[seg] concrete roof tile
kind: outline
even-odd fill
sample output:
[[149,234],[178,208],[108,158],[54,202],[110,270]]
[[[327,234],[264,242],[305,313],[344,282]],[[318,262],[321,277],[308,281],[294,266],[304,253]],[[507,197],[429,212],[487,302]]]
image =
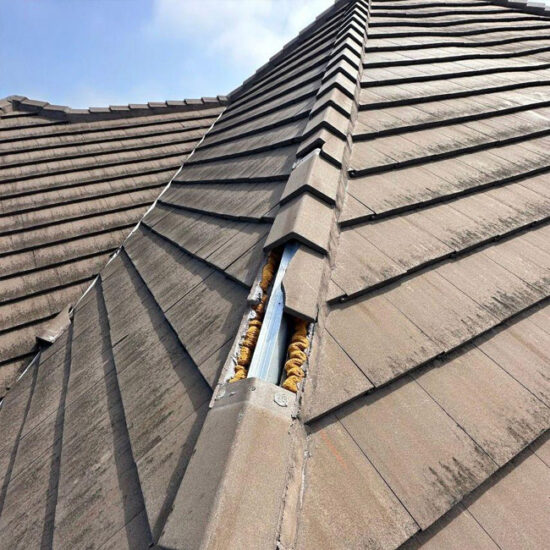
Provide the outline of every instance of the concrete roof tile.
[[424,550],[438,550],[442,548],[450,550],[462,550],[465,546],[471,548],[479,548],[479,550],[498,550],[498,546],[484,530],[468,510],[464,508],[460,503],[430,528],[419,533],[403,546],[403,550],[417,550],[421,548]]
[[371,396],[362,398],[338,412],[337,416],[363,452],[423,530],[445,513],[459,500],[483,481],[496,469],[496,465],[488,456],[429,396],[415,381],[405,378]]
[[[282,389],[258,379],[247,379],[232,385],[233,390],[221,394],[208,414],[186,473],[174,501],[174,507],[159,541],[162,546],[198,548],[203,542],[219,547],[246,547],[253,539],[261,549],[276,545],[277,530],[286,480],[286,463],[280,459],[290,453],[291,439],[289,435],[292,406],[280,407],[274,399],[275,394],[285,394],[291,404],[295,397]],[[259,491],[243,491],[243,480],[247,478],[257,480],[261,487]],[[250,516],[251,509],[262,510],[261,514]],[[228,527],[220,530],[220,523]],[[237,525],[238,529],[229,527]]]
[[329,106],[318,112],[310,118],[304,131],[304,135],[307,135],[316,131],[320,128],[325,128],[331,131],[335,135],[343,139],[346,139],[349,122],[349,117],[344,115],[333,107],[329,105]]
[[374,387],[370,381],[344,351],[328,331],[324,331],[314,343],[314,354],[311,359],[305,383],[304,396],[304,402],[302,412],[305,421],[309,422],[338,406],[343,402],[349,401],[365,393]]
[[318,252],[312,250],[305,246],[300,246],[291,260],[284,275],[282,282],[285,299],[285,311],[294,316],[313,322],[317,317],[319,298],[325,266],[324,256]]
[[407,217],[403,216],[357,226],[356,232],[405,269],[424,264],[434,259],[450,254],[452,249],[431,233],[425,231],[412,215]]
[[[183,153],[201,138],[208,126],[219,114],[219,107],[207,105],[200,111],[184,106],[173,106],[162,114],[153,112],[147,105],[115,108],[96,108],[77,110],[55,106],[32,100],[22,103],[23,98],[12,98],[14,106],[22,105],[31,108],[14,128],[2,119],[0,133],[9,133],[13,138],[0,154],[5,160],[3,174],[11,179],[0,205],[0,211],[10,215],[5,217],[0,231],[17,230],[16,240],[10,237],[9,254],[4,260],[5,269],[11,265],[21,273],[18,298],[33,306],[26,308],[26,323],[36,323],[36,333],[46,321],[45,316],[55,314],[77,297],[78,288],[75,284],[93,276],[160,191],[177,169]],[[4,284],[4,292],[13,292],[14,272],[3,271],[8,278]],[[8,359],[13,346],[0,345],[0,364]],[[184,140],[173,138],[182,125],[190,125],[192,132],[186,132]],[[18,268],[9,259],[19,250],[24,253],[16,254]],[[35,347],[34,338],[27,350],[26,354]],[[62,113],[64,118],[62,125],[56,113]],[[0,376],[7,385],[11,378]],[[31,296],[37,292],[43,293],[40,298]],[[10,330],[14,335],[17,331],[15,324]],[[38,113],[34,109],[48,105]],[[62,304],[62,293],[67,301]],[[21,340],[26,337],[19,331]]]
[[550,361],[550,337],[549,333],[538,326],[533,321],[533,315],[514,324],[505,330],[490,334],[478,344],[479,349],[528,389],[544,403],[550,406],[550,384],[546,376],[547,365]]
[[489,358],[479,348],[471,348],[455,358],[413,375],[415,379],[428,393],[499,465],[503,465],[515,456],[527,445],[550,427],[550,409],[545,405],[506,371],[506,365],[501,367]]
[[339,89],[335,87],[322,95],[316,100],[312,109],[312,112],[316,112],[322,109],[327,105],[331,105],[337,109],[342,113],[350,117],[354,106],[354,101]]
[[307,192],[282,205],[275,219],[265,245],[268,249],[273,248],[291,240],[296,240],[311,247],[320,252],[326,252],[328,248],[329,236],[333,218],[333,209],[323,201]]
[[[16,542],[30,547],[65,540],[132,548],[157,542],[171,547],[205,545],[242,548],[255,546],[393,548],[410,539],[411,547],[491,547],[490,539],[503,547],[539,547],[547,535],[541,489],[546,481],[538,464],[546,454],[542,439],[518,456],[548,424],[549,244],[546,223],[550,207],[545,182],[548,122],[545,24],[539,17],[464,0],[449,6],[387,1],[370,6],[359,0],[340,1],[228,98],[217,97],[79,112],[15,98],[2,101],[0,152],[6,159],[0,174],[6,192],[0,202],[0,247],[5,295],[0,317],[24,321],[31,310],[40,317],[0,338],[0,350],[10,349],[8,364],[0,354],[0,378],[29,348],[18,347],[12,335],[32,339],[47,317],[86,288],[84,268],[115,250],[155,195],[160,180],[175,172],[228,102],[229,106],[174,183],[77,307],[71,329],[41,355],[41,369],[30,370],[9,392],[0,412],[0,474],[8,491],[0,491],[1,527]],[[252,379],[240,384],[249,395],[240,401],[239,385],[218,388],[221,366],[232,363],[246,321],[247,297],[270,248],[296,238],[302,243],[284,279],[288,313],[315,319],[301,412],[294,407],[294,397],[272,385],[267,393]],[[25,288],[35,293],[72,275],[70,288],[21,300]],[[207,414],[210,387],[217,393]],[[62,205],[50,209],[55,194]],[[513,463],[491,477],[511,457]],[[56,498],[46,498],[55,483]],[[472,499],[463,498],[481,484]]]
[[341,225],[346,225],[351,222],[366,220],[374,215],[374,211],[369,208],[364,204],[355,198],[351,192],[350,188],[348,186],[348,192],[346,195],[344,204],[338,220]]
[[528,452],[526,456],[511,464],[497,474],[495,482],[484,491],[480,491],[467,500],[468,511],[500,547],[543,547],[550,534],[550,528],[547,520],[549,511],[548,501],[545,497],[550,489],[550,469],[535,455]]
[[[310,436],[308,450],[310,455],[305,482],[308,488],[304,496],[299,526],[297,549],[332,548],[359,548],[364,547],[395,548],[417,531],[418,527],[376,470],[364,457],[363,453],[340,423],[332,417],[322,422],[317,431]],[[346,510],[346,513],[329,513],[336,510]]]
[[335,135],[326,129],[322,128],[313,133],[300,143],[297,153],[298,156],[304,156],[316,149],[320,148],[323,155],[326,158],[336,166],[341,166],[346,147],[346,141]]
[[539,301],[545,293],[536,289],[491,260],[487,255],[480,253],[463,259],[459,262],[449,263],[437,268],[437,272],[452,284],[485,308],[498,319],[504,320],[527,306]]
[[440,350],[439,346],[420,330],[390,302],[383,296],[376,296],[366,299],[358,300],[348,307],[342,306],[335,307],[328,316],[327,329],[357,365],[374,384],[380,385],[415,366],[438,354]]
[[533,443],[530,448],[546,465],[550,465],[550,434],[546,432],[546,434]]
[[375,286],[382,282],[405,273],[405,269],[373,244],[364,238],[358,231],[353,229],[344,231],[341,234],[334,266],[332,270],[332,279],[348,296],[364,289]]
[[387,294],[387,298],[419,328],[441,347],[441,351],[447,351],[492,327],[495,323],[495,318],[477,302],[466,295],[435,271],[428,271],[420,276],[407,280]]
[[356,84],[343,74],[339,72],[333,76],[323,83],[319,90],[318,97],[334,88],[340,89],[343,93],[347,95],[353,99],[355,94]]
[[320,156],[319,152],[315,151],[306,157],[293,169],[287,182],[281,197],[281,202],[285,202],[294,197],[306,191],[316,195],[330,203],[334,204],[336,200],[337,191],[340,178],[340,171]]

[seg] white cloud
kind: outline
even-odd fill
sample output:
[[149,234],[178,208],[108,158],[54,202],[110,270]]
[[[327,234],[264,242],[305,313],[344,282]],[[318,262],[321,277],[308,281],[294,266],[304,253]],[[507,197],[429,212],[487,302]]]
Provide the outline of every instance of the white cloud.
[[228,63],[252,70],[256,69],[264,63],[320,13],[333,4],[334,0],[155,0],[152,22],[148,31],[154,35],[172,39],[176,38],[195,43],[209,54],[219,56],[221,63]]

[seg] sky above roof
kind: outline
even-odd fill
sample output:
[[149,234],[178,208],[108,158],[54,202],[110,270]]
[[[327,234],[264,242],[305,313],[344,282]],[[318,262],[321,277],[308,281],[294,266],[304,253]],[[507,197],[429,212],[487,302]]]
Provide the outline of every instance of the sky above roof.
[[76,108],[114,104],[140,103],[157,100],[178,99],[225,94],[239,85],[320,13],[332,4],[333,0],[98,0],[91,1],[79,0],[0,0],[0,97],[16,94]]

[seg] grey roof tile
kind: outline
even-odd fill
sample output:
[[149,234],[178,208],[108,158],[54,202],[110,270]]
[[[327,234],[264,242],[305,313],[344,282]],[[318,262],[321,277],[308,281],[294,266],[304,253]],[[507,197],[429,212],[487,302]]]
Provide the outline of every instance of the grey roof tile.
[[495,324],[495,318],[484,308],[461,291],[459,286],[455,287],[436,271],[430,271],[419,276],[405,281],[386,295],[388,300],[397,308],[433,341],[437,343],[442,351],[449,351],[458,345],[483,332]]
[[322,128],[304,139],[301,143],[297,153],[301,157],[316,149],[321,149],[321,153],[328,160],[338,167],[342,166],[341,165],[345,150],[346,142],[326,129]]
[[[547,378],[546,373],[550,358],[548,351],[548,346],[550,342],[550,333],[534,324],[534,315],[514,324],[505,330],[490,335],[478,344],[479,349],[531,392],[547,405],[550,405],[550,385]],[[550,328],[550,324],[546,328]]]
[[[161,309],[166,310],[176,303],[179,299],[212,273],[212,268],[201,262],[194,261],[190,256],[159,235],[143,227],[125,244],[125,250],[134,265],[146,283],[150,291],[154,296]],[[165,267],[165,271],[161,274],[155,269],[160,264]],[[178,285],[173,284],[178,280]]]
[[550,285],[550,254],[542,250],[524,239],[522,241],[514,240],[505,243],[499,249],[498,255],[493,248],[486,251],[487,256],[500,265],[529,284],[543,292],[547,292]]
[[[269,230],[269,224],[260,224],[252,223],[250,224],[242,225],[234,236],[221,246],[208,257],[208,262],[221,269],[246,285],[250,285],[252,280],[255,276],[263,255],[258,253],[257,244],[263,244]],[[240,276],[237,276],[238,270],[229,270],[230,266],[242,259],[244,260],[253,250],[255,255],[249,259],[253,263],[242,271]]]
[[[390,550],[409,540],[409,547],[491,547],[491,536],[501,546],[527,547],[545,538],[543,502],[528,495],[545,483],[538,468],[522,469],[524,458],[546,456],[539,433],[548,428],[548,234],[547,151],[548,25],[542,17],[470,0],[442,2],[340,0],[227,99],[206,98],[81,112],[13,99],[1,101],[0,152],[3,156],[0,237],[0,297],[17,327],[0,335],[0,349],[8,351],[8,363],[0,358],[0,378],[31,353],[35,333],[63,304],[84,292],[86,270],[117,248],[160,188],[209,132],[169,189],[76,307],[71,328],[40,356],[40,366],[15,383],[0,411],[1,530],[18,543],[28,546],[85,542],[129,549],[160,542],[171,547],[205,540],[228,547],[272,546],[341,548],[371,546]],[[222,368],[228,375],[246,320],[252,288],[269,248],[293,238],[305,240],[286,274],[287,312],[318,320],[313,329],[301,410],[280,406],[253,379],[232,387],[225,398],[255,387],[243,407],[223,406]],[[503,493],[486,505],[482,499],[515,475],[522,476],[519,501]],[[64,280],[72,284],[55,296],[39,294]],[[273,409],[286,419],[281,425],[270,420]],[[70,349],[70,376],[63,367]],[[24,324],[31,311],[39,317]]]
[[282,186],[279,182],[269,182],[253,184],[249,183],[238,184],[210,183],[194,184],[190,183],[182,185],[174,184],[161,196],[161,202],[186,208],[196,212],[205,212],[230,218],[237,218],[255,220],[261,219],[279,202]]
[[[129,427],[128,434],[141,483],[145,505],[152,526],[158,524],[165,505],[166,494],[176,472],[187,463],[206,412],[206,407],[211,395],[210,390],[165,319],[160,309],[130,266],[127,262],[125,275],[132,283],[125,297],[125,304],[110,310],[111,292],[120,292],[119,287],[113,286],[105,289],[105,300],[110,321],[114,321],[116,317],[127,315],[129,310],[140,321],[128,325],[127,335],[122,345],[114,345],[113,352],[126,419]],[[178,454],[173,452],[174,439],[180,447]],[[150,365],[148,369],[140,368],[144,361]]]
[[347,131],[349,124],[349,117],[336,110],[335,108],[329,105],[329,106],[317,112],[314,116],[310,117],[307,125],[304,130],[304,135],[315,132],[322,127],[328,129],[335,135],[345,139],[347,135]]
[[[342,306],[332,309],[327,321],[327,329],[357,365],[374,384],[380,385],[415,366],[438,354],[440,348],[391,303],[383,296],[375,296],[368,299],[360,300],[348,307]],[[364,351],[370,349],[370,354]]]
[[498,465],[503,465],[516,455],[533,440],[550,427],[550,409],[502,368],[483,353],[482,348],[471,348],[455,358],[413,375],[415,379],[427,392],[491,457]]
[[316,319],[325,266],[323,255],[304,246],[300,246],[290,261],[282,281],[285,298],[284,308],[286,312],[294,316],[311,321]]
[[[50,457],[46,455],[35,461],[33,468],[18,476],[10,489],[10,493],[6,495],[5,505],[8,512],[4,512],[0,524],[0,532],[6,544],[21,544],[31,547],[41,544],[47,510],[47,502],[46,498],[49,476]],[[27,519],[29,512],[33,514]]]
[[[169,517],[160,539],[161,546],[197,548],[206,543],[219,547],[246,547],[252,539],[262,548],[273,547],[276,543],[282,497],[286,483],[286,463],[280,459],[292,450],[292,441],[287,435],[292,421],[290,407],[279,407],[273,397],[284,390],[260,380],[250,379],[235,386],[233,391],[219,397],[207,417],[186,473],[174,501],[173,510]],[[242,481],[244,476],[261,481],[265,491],[244,491]],[[240,524],[244,529],[219,529],[220,520],[223,524]],[[265,512],[257,519],[250,515],[250,510],[261,509]],[[280,444],[275,448],[272,444],[276,441]]]
[[[395,548],[417,531],[417,525],[372,464],[365,460],[362,450],[342,425],[334,418],[328,417],[310,437],[308,451],[310,455],[305,482],[308,488],[304,496],[299,525],[297,549],[303,549],[343,547],[348,548],[375,547],[384,548]],[[330,521],[325,517],[328,510],[350,510],[344,514],[334,514]]]
[[[209,278],[187,294],[167,311],[167,317],[179,336],[189,354],[200,369],[204,362],[231,338],[235,335],[246,306],[247,290],[215,272]],[[217,377],[213,377],[208,380],[211,385],[215,384]],[[203,334],[210,334],[209,338],[205,339]]]
[[355,104],[353,99],[344,93],[337,87],[334,87],[316,99],[312,111],[316,112],[316,111],[320,110],[327,105],[330,105],[339,110],[342,114],[351,115]]
[[469,511],[476,520],[500,547],[529,546],[535,548],[543,546],[549,535],[548,516],[548,504],[543,495],[547,494],[550,483],[550,470],[537,456],[529,454],[508,466],[496,476],[495,483],[484,491],[479,491],[479,497],[476,493],[466,502]]
[[403,546],[403,550],[416,550],[421,548],[424,550],[437,550],[441,548],[445,548],[449,550],[461,550],[464,546],[480,548],[478,550],[496,550],[499,548],[493,540],[483,529],[469,511],[459,504],[455,507],[436,523],[437,528],[429,529],[420,533]]
[[242,154],[250,155],[257,150],[269,149],[285,145],[301,137],[307,122],[305,119],[299,119],[282,126],[263,131],[257,132],[250,136],[232,139],[230,142],[213,145],[209,147],[199,147],[193,156],[190,160],[191,163],[200,162],[207,160],[230,158]]
[[[0,135],[7,140],[1,148],[0,154],[4,160],[1,178],[10,178],[5,187],[0,211],[4,214],[0,230],[0,248],[3,252],[2,265],[18,267],[2,282],[5,296],[12,292],[13,283],[19,280],[19,297],[30,296],[37,291],[43,292],[41,307],[24,308],[27,323],[36,323],[35,334],[41,332],[38,324],[46,315],[53,315],[75,300],[79,291],[61,290],[70,284],[93,276],[106,261],[105,255],[122,242],[123,238],[175,172],[184,152],[197,142],[222,109],[217,103],[198,111],[184,105],[167,108],[163,114],[154,113],[148,106],[135,106],[131,113],[128,106],[118,108],[93,108],[82,112],[50,105],[37,112],[46,103],[12,97],[13,106],[23,106],[28,112],[11,125],[4,119],[0,122]],[[16,337],[16,317],[11,313],[3,317],[14,320],[10,330]],[[15,274],[37,269],[22,282]],[[67,121],[60,125],[55,112],[65,113]],[[8,359],[7,348],[2,346],[0,362]],[[163,160],[167,153],[173,155],[172,159]],[[33,340],[26,353],[32,351]],[[28,337],[29,329],[20,338]],[[15,303],[9,307],[15,312]]]
[[424,217],[414,215],[399,217],[359,226],[354,230],[360,235],[405,269],[409,269],[414,266],[425,264],[431,260],[448,254],[453,250],[436,234],[426,231],[422,224],[417,222],[418,217],[423,221]]
[[491,260],[485,253],[479,253],[463,259],[459,262],[447,264],[437,268],[437,272],[448,281],[462,291],[466,295],[481,305],[497,319],[503,320],[516,313],[522,309],[539,301],[544,296],[544,292],[536,289]]
[[539,458],[548,466],[550,463],[550,438],[548,432],[546,434],[533,443],[530,448],[536,455]]
[[370,397],[366,397],[339,411],[336,415],[360,448],[421,528],[426,528],[447,511],[460,499],[471,491],[496,469],[496,465],[488,456],[429,396],[415,381],[406,378]]
[[[56,508],[56,528],[54,534],[54,543],[59,544],[62,540],[75,545],[80,538],[88,545],[92,540],[107,542],[110,533],[115,532],[125,525],[125,513],[133,517],[142,509],[138,495],[131,490],[135,488],[135,468],[129,468],[128,457],[124,450],[121,432],[123,419],[114,417],[116,406],[121,407],[114,390],[116,378],[112,374],[92,387],[83,397],[78,407],[71,408],[66,415],[65,433],[68,439],[64,446],[64,452],[61,459],[58,501]],[[78,521],[78,509],[86,510],[86,517],[94,519],[86,533],[82,533],[82,529]],[[116,462],[127,471],[121,475],[126,490],[119,488],[119,475],[117,471]],[[144,529],[142,525],[134,534],[136,543],[143,535]],[[90,471],[94,466],[98,469],[94,475],[83,475],[82,472]],[[69,491],[76,481],[78,481],[78,491]],[[80,425],[83,421],[86,425],[85,429]]]
[[348,230],[341,233],[335,264],[331,274],[333,281],[348,295],[352,295],[366,288],[375,286],[382,282],[404,274],[406,270],[403,266],[393,260],[374,244],[362,236],[358,230]]
[[304,193],[283,205],[278,213],[266,242],[266,247],[273,248],[290,240],[295,239],[320,252],[327,252],[329,236],[333,218],[333,209],[323,201],[308,193]]
[[346,195],[344,204],[338,220],[340,225],[343,226],[349,223],[363,221],[374,216],[374,211],[370,208],[369,208],[355,197],[354,197],[350,188],[348,188],[348,192]]
[[335,340],[328,331],[324,331],[312,357],[305,382],[303,411],[304,419],[308,422],[337,407],[342,403],[353,399],[373,388],[372,384],[369,380]]
[[330,203],[335,203],[340,176],[340,171],[321,157],[318,151],[315,151],[303,159],[298,166],[294,168],[286,184],[281,197],[281,202],[287,201],[305,191],[309,192],[316,195]]
[[294,161],[295,145],[290,145],[284,147],[254,154],[244,157],[238,157],[231,159],[213,161],[206,164],[189,165],[186,170],[179,174],[175,181],[188,182],[202,182],[227,181],[231,182],[242,181],[270,181],[284,179],[289,175]]

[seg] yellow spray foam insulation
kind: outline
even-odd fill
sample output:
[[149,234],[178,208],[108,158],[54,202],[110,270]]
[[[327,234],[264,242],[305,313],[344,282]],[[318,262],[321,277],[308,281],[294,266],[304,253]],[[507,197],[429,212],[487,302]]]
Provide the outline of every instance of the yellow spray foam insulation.
[[253,307],[255,315],[249,322],[241,347],[238,358],[234,376],[230,379],[230,383],[247,378],[248,370],[260,331],[268,299],[267,291],[273,280],[280,260],[280,253],[271,250],[266,263],[262,270],[261,280],[259,284],[262,291],[262,296],[259,303]]
[[307,336],[308,328],[308,322],[300,319],[295,319],[295,329],[288,348],[288,358],[284,366],[285,373],[286,377],[282,385],[282,387],[292,392],[297,393],[299,382],[304,378],[305,374],[302,367],[307,359],[306,351],[309,347],[309,340]]

